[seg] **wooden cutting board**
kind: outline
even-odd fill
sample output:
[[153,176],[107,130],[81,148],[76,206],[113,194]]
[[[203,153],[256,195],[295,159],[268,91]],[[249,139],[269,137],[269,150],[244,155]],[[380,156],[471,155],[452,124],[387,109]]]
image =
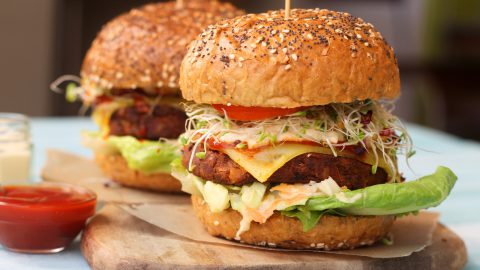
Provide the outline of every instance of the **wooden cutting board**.
[[434,233],[432,245],[420,252],[414,253],[410,256],[392,259],[376,259],[364,257],[308,252],[284,252],[260,250],[222,245],[217,245],[194,242],[154,226],[134,217],[114,206],[106,206],[91,222],[84,231],[81,243],[82,252],[91,267],[95,270],[126,269],[215,269],[219,268],[226,269],[366,269],[460,269],[465,266],[467,258],[466,248],[462,240],[455,234],[443,225],[439,225]]

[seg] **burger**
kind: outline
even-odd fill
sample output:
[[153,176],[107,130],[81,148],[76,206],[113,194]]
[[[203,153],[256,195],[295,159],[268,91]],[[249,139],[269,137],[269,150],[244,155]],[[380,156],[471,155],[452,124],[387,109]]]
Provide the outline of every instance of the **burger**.
[[440,167],[432,174],[406,183],[397,167],[397,154],[409,157],[413,154],[411,139],[401,122],[391,112],[391,101],[400,94],[399,72],[394,52],[381,35],[371,24],[349,14],[321,9],[310,10],[296,9],[285,19],[283,11],[247,15],[221,21],[207,29],[191,43],[180,69],[180,86],[184,99],[194,102],[186,106],[187,117],[186,131],[179,140],[184,144],[182,158],[173,162],[172,174],[182,182],[182,189],[192,195],[193,208],[200,221],[211,235],[255,245],[294,249],[349,249],[370,245],[387,237],[396,217],[438,205],[447,197],[457,178],[447,167]]
[[213,1],[185,1],[182,6],[174,2],[149,4],[132,10],[115,18],[106,24],[94,40],[83,61],[80,86],[68,89],[67,97],[81,98],[86,106],[93,107],[93,118],[100,128],[100,132],[83,134],[84,144],[94,149],[96,161],[107,176],[126,186],[169,192],[180,192],[180,183],[170,175],[170,162],[180,155],[176,141],[179,135],[185,131],[186,114],[180,105],[178,78],[181,61],[186,53],[188,43],[192,40],[207,26],[223,18],[230,18],[243,13],[230,4]]

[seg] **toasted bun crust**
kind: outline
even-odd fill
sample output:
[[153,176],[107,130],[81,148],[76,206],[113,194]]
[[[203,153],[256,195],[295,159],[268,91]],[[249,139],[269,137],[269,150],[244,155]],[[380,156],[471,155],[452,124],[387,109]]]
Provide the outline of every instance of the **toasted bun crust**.
[[178,81],[180,64],[186,52],[188,43],[192,40],[207,26],[221,19],[234,17],[243,13],[230,4],[226,3],[221,3],[215,0],[196,0],[194,1],[184,1],[184,8],[177,7],[175,1],[164,3],[149,4],[132,10],[115,18],[105,25],[96,37],[86,55],[81,69],[82,83],[83,87],[102,90],[114,88],[123,89],[133,89],[140,88],[145,91],[166,94],[178,92]]
[[128,168],[126,160],[122,156],[117,154],[107,155],[96,153],[95,158],[96,162],[107,176],[113,180],[125,186],[136,188],[169,193],[181,193],[181,183],[169,174],[161,173],[147,174]]
[[[351,249],[356,247],[370,245],[385,237],[394,221],[394,216],[354,216],[340,217],[329,215],[325,215],[320,219],[319,224],[308,232],[304,232],[302,224],[298,219],[284,216],[277,212],[263,224],[252,222],[250,229],[241,235],[241,241],[248,244],[259,245],[292,249],[317,249],[328,250]],[[230,209],[217,213],[212,213],[202,198],[196,196],[192,196],[192,202],[194,210],[199,218],[206,228],[209,234],[229,239],[234,239],[242,217],[237,211]]]
[[221,21],[205,30],[190,46],[187,54],[182,63],[180,74],[180,86],[184,98],[198,103],[289,108],[302,106],[321,105],[332,103],[348,103],[356,100],[394,98],[400,94],[399,70],[393,50],[371,24],[345,13],[326,10],[292,10],[290,19],[285,20],[283,10],[260,14],[252,14]]

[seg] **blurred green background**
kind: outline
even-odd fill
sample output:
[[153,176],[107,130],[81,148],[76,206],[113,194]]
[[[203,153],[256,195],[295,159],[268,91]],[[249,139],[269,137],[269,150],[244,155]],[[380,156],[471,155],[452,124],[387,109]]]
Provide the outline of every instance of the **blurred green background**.
[[[446,131],[463,137],[480,140],[480,0],[333,0],[293,0],[293,6],[297,8],[325,8],[348,12],[374,24],[396,51],[400,67],[403,93],[397,104],[396,113],[406,120]],[[20,112],[33,116],[61,116],[78,114],[79,104],[67,104],[62,97],[49,91],[49,83],[59,76],[65,74],[78,74],[83,56],[101,26],[116,15],[133,7],[152,1],[135,0],[0,0],[0,81],[0,111]],[[251,13],[283,8],[283,0],[231,0],[235,4]]]

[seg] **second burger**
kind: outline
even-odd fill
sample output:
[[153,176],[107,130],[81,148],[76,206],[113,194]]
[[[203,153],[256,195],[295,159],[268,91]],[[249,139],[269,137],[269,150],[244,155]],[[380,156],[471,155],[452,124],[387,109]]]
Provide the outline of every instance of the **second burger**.
[[85,105],[93,107],[93,118],[100,128],[100,132],[83,134],[83,143],[94,150],[96,161],[108,177],[126,186],[165,192],[180,192],[180,183],[170,175],[170,162],[180,154],[176,143],[178,136],[184,132],[186,116],[180,105],[178,80],[180,64],[186,52],[186,47],[201,31],[205,27],[223,18],[230,18],[243,13],[230,4],[216,1],[185,1],[182,6],[174,2],[150,4],[132,10],[117,17],[105,25],[93,42],[85,57],[81,71],[81,86],[70,90],[69,94],[82,99]]

